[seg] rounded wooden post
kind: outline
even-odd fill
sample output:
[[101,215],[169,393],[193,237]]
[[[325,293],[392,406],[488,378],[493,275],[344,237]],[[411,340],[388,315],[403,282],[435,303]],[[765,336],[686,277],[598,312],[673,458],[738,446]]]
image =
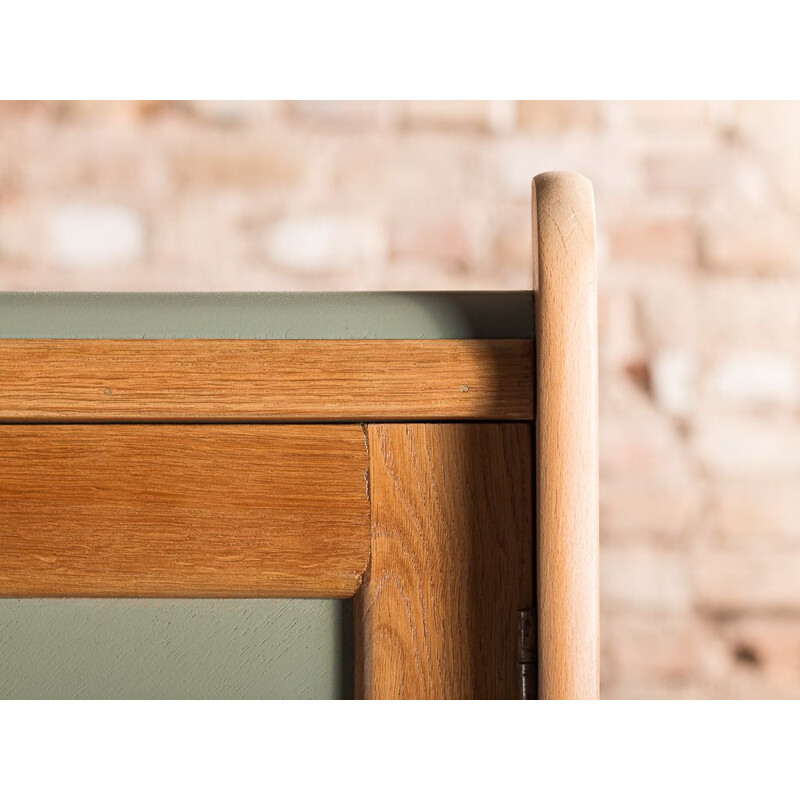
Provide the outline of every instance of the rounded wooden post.
[[533,219],[538,257],[538,289],[536,297],[536,488],[539,699],[595,699],[598,694],[598,413],[597,365],[597,280],[593,189],[589,180],[577,174],[552,172],[539,175],[533,181]]

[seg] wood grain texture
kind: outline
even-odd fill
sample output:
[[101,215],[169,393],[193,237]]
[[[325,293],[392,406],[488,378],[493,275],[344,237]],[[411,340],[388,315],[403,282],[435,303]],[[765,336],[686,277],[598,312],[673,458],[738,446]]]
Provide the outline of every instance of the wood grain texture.
[[0,340],[0,373],[3,383],[0,399],[0,422],[127,421],[352,421],[424,419],[532,419],[532,342],[528,340],[267,340],[22,340]]
[[537,570],[539,665],[539,698],[544,699],[590,699],[598,696],[598,420],[597,347],[597,281],[593,192],[591,183],[581,176],[567,173],[546,173],[534,179],[534,219],[538,248],[538,292],[536,303],[537,400],[536,411],[537,494]]
[[159,425],[0,425],[0,596],[348,597],[358,588],[368,557],[370,538],[365,479],[368,458],[361,426]]
[[355,601],[356,696],[374,699],[462,699],[513,698],[517,696],[517,611],[532,604],[531,430],[528,424],[381,424],[368,426],[372,528],[371,562]]

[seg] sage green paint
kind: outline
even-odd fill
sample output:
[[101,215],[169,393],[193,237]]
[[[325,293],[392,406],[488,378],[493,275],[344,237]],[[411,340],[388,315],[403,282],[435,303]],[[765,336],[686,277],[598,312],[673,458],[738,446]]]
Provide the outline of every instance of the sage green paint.
[[315,600],[254,600],[2,599],[0,603],[0,699],[332,699],[352,697],[352,648],[350,602]]
[[[351,602],[315,600],[0,599],[0,698],[339,698],[352,696]],[[255,293],[194,294],[0,293],[0,338],[144,338],[371,339],[532,338],[533,296],[528,292],[265,294]]]
[[170,339],[174,338],[291,339],[385,339],[532,338],[533,318],[533,295],[526,292],[285,293],[85,293],[13,292],[0,294],[0,338]]

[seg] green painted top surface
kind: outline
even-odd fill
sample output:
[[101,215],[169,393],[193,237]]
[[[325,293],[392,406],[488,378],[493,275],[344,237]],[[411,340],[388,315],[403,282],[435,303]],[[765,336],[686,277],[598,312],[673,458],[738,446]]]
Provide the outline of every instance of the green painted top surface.
[[0,293],[0,338],[133,339],[468,339],[533,338],[533,296],[532,292],[507,292],[239,293],[150,293],[14,292]]

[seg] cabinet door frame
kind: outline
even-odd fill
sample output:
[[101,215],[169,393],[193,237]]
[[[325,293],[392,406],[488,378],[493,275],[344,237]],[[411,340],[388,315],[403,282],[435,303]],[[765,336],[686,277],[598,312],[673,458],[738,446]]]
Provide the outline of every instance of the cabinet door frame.
[[[546,173],[533,180],[533,215],[538,272],[534,338],[483,338],[351,340],[169,337],[136,338],[0,338],[0,435],[40,430],[40,444],[60,426],[87,426],[87,438],[102,448],[103,434],[127,424],[146,432],[154,426],[213,426],[222,445],[232,425],[362,425],[363,433],[364,525],[316,530],[319,544],[353,546],[354,536],[365,543],[349,580],[333,580],[324,560],[293,559],[292,531],[284,531],[286,564],[280,586],[251,580],[246,586],[233,568],[229,587],[217,572],[212,596],[356,597],[357,681],[360,696],[379,698],[502,698],[516,696],[516,675],[538,671],[539,698],[592,698],[598,693],[598,535],[596,279],[593,192],[587,179],[567,173]],[[148,547],[128,554],[127,569],[149,576],[149,582],[121,581],[118,589],[88,568],[75,583],[54,592],[60,596],[176,596],[187,566],[180,558],[162,571],[160,587],[147,557],[167,545],[154,533]],[[74,550],[51,535],[37,543],[39,560],[80,574],[83,555],[95,545],[89,536]],[[42,596],[42,574],[34,569],[27,584],[23,573],[0,588],[0,596]],[[18,478],[41,455],[35,444],[0,463],[0,474]],[[535,620],[536,664],[530,663],[529,644],[519,649],[519,613]],[[113,467],[95,479],[103,490],[132,473]],[[144,436],[144,464],[160,464],[154,437]],[[97,485],[64,493],[65,514],[76,495],[97,498]],[[127,523],[135,529],[143,505],[126,507]],[[192,534],[186,516],[178,519],[178,536]],[[209,596],[190,581],[189,596]]]

